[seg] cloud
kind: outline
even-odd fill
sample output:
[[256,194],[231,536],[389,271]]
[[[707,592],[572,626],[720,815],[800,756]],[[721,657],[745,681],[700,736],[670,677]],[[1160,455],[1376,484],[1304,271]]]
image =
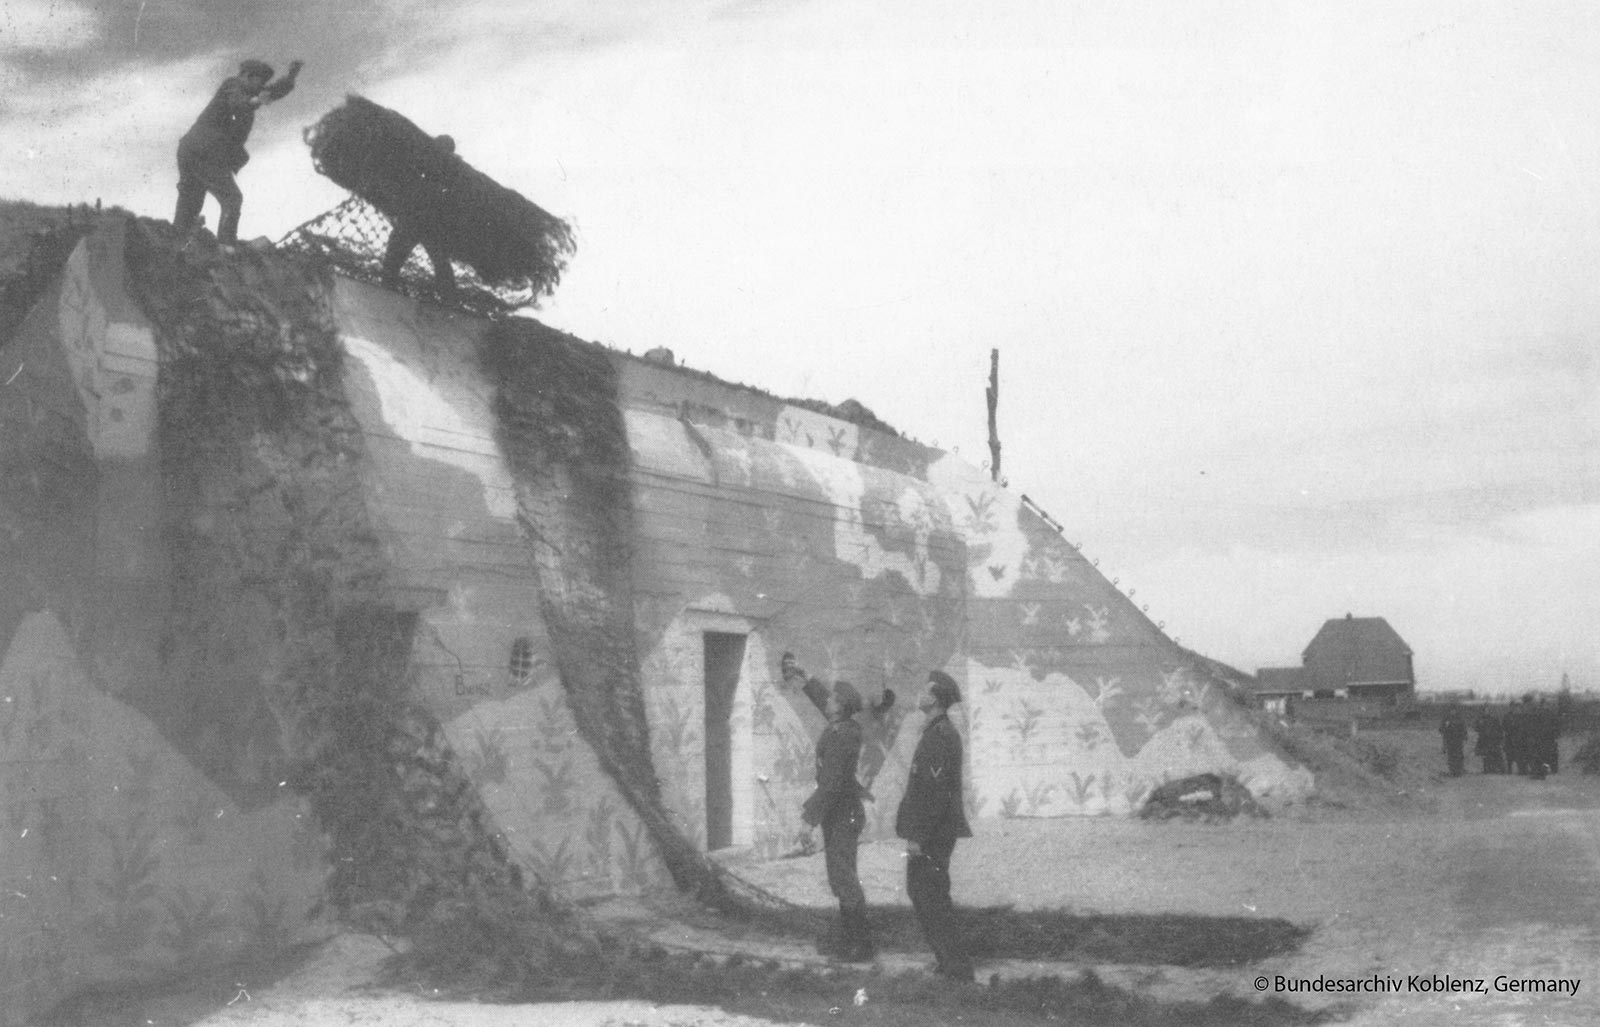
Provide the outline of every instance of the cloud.
[[79,83],[64,83],[18,90],[12,94],[6,132],[13,156],[1,192],[40,202],[84,202],[98,197],[111,204],[169,217],[176,171],[171,171],[176,141],[199,110],[193,99],[196,90],[214,88],[203,59],[151,69],[130,65]]
[[79,45],[82,40],[95,37],[99,29],[99,17],[84,6],[65,0],[9,0],[0,10],[0,59],[12,57],[19,53],[52,50]]
[[340,0],[336,3],[264,3],[257,0],[115,0],[92,9],[63,0],[7,0],[0,25],[17,31],[0,35],[0,57],[11,78],[35,87],[80,84],[133,67],[154,68],[208,56],[229,74],[240,59],[251,56],[284,61],[296,56],[321,65],[326,74],[348,77],[385,53],[389,37],[404,38],[404,27],[379,0]]

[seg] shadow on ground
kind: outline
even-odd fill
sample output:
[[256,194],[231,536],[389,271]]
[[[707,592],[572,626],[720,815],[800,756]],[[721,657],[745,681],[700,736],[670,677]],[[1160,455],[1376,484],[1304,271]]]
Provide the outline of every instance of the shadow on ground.
[[[1103,964],[1115,963],[1203,968],[1234,967],[1296,952],[1312,931],[1281,919],[1168,914],[1146,915],[1080,915],[1058,910],[1020,911],[1010,907],[958,908],[957,914],[970,954],[977,960],[1011,959]],[[734,940],[756,935],[812,942],[832,925],[831,913],[798,907],[790,910],[756,912],[743,919],[692,912],[682,918],[695,927],[715,930]],[[912,910],[901,906],[883,906],[868,911],[879,948],[911,953],[927,949]]]

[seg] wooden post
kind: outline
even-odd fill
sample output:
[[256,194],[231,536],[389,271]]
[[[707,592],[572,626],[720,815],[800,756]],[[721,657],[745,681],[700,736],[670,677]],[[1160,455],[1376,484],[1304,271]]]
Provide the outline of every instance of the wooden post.
[[996,416],[998,397],[998,348],[991,349],[991,370],[989,384],[986,390],[986,396],[988,413],[989,447],[991,454],[991,476],[993,481],[999,482],[1001,471],[1001,444],[998,437]]

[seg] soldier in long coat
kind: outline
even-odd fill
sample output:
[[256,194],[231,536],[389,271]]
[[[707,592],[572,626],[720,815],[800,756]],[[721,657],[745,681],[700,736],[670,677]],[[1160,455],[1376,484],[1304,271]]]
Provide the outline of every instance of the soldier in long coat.
[[965,815],[962,776],[963,751],[959,733],[949,719],[947,710],[961,699],[959,687],[949,675],[937,670],[930,672],[928,685],[917,706],[928,718],[914,754],[906,791],[897,812],[896,833],[907,842],[907,891],[924,934],[934,952],[940,975],[970,982],[974,977],[973,964],[962,942],[950,895],[950,862],[958,838],[973,836]]
[[1486,709],[1478,717],[1475,722],[1477,737],[1474,752],[1482,759],[1482,773],[1487,774],[1500,774],[1505,772],[1502,731],[1499,719]]
[[1449,776],[1461,776],[1464,769],[1464,746],[1467,736],[1467,727],[1460,710],[1452,707],[1444,716],[1440,729],[1442,735],[1444,752],[1447,758]]

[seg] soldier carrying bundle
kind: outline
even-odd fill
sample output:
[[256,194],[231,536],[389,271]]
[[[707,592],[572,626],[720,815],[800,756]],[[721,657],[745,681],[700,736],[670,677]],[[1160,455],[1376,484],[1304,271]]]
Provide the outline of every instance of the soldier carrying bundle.
[[447,136],[431,137],[403,115],[353,94],[305,132],[316,170],[378,208],[395,226],[384,260],[385,280],[393,281],[411,250],[420,243],[429,253],[441,293],[454,293],[454,279],[447,266],[452,258],[472,267],[485,281],[496,284],[527,283],[535,296],[551,294],[576,246],[569,225],[466,163],[454,153],[454,142]]
[[[450,253],[440,242],[441,233],[433,230],[430,218],[419,216],[395,216],[393,228],[382,261],[382,282],[388,288],[398,288],[401,270],[412,252],[419,244],[423,246],[433,267],[436,287],[442,300],[450,301],[455,298],[456,291]],[[454,187],[464,163],[455,153],[454,139],[447,134],[434,138],[442,154],[437,163],[421,172],[422,177],[435,191],[435,202],[423,204],[427,210],[436,210],[444,206],[447,195]]]

